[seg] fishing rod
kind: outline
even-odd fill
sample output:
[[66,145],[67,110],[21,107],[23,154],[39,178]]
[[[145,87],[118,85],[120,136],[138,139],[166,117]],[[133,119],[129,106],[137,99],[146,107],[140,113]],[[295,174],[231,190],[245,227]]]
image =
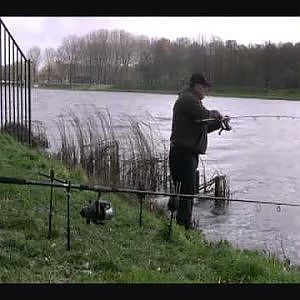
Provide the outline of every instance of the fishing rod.
[[[228,131],[232,130],[232,128],[229,124],[230,121],[236,119],[242,119],[251,118],[255,120],[258,118],[276,118],[279,120],[280,118],[299,119],[300,119],[300,116],[280,115],[250,115],[232,116],[233,117],[227,116],[225,115],[222,119],[218,120],[221,121],[221,130],[219,131],[219,135],[221,134],[223,130]],[[195,120],[195,122],[200,123],[206,123],[210,121],[215,121],[219,119],[213,118],[205,118],[207,119]]]
[[[294,119],[300,119],[300,116],[281,115],[280,115],[242,115],[238,116],[224,116],[224,120],[230,121],[230,120],[234,119],[238,119],[251,118],[255,120],[255,119],[260,118],[275,118],[279,119],[283,118]],[[203,122],[216,121],[216,119],[214,118],[208,118],[206,119],[198,120],[195,122]]]
[[4,177],[0,176],[0,183],[12,184],[23,185],[28,185],[45,186],[61,188],[67,188],[80,190],[93,191],[100,193],[125,193],[141,195],[163,196],[176,197],[180,197],[183,201],[192,198],[196,198],[202,200],[220,200],[232,202],[238,202],[253,203],[270,205],[285,206],[300,207],[300,204],[268,201],[263,201],[244,199],[234,199],[222,197],[208,196],[197,194],[183,194],[162,192],[132,189],[111,187],[99,185],[88,185],[78,184],[58,183],[46,181],[41,181],[24,179],[12,177]]

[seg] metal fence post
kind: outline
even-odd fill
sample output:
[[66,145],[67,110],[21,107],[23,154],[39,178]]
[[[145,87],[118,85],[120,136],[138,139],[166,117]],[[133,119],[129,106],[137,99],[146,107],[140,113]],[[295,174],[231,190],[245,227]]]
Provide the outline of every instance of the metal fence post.
[[31,72],[30,67],[31,61],[25,56],[9,31],[3,22],[0,17],[0,76],[1,80],[0,87],[0,97],[1,123],[0,121],[1,130],[6,130],[11,134],[12,134],[21,142],[27,142],[30,148],[32,146],[31,125],[32,120],[31,111]]
[[[48,235],[48,239],[51,239],[52,231],[52,214],[53,198],[53,186],[51,186],[50,189],[50,197],[49,214],[49,226]],[[52,168],[50,171],[50,178],[52,184],[54,180],[54,171]]]
[[66,190],[67,206],[67,250],[70,250],[70,197],[71,183],[72,182],[68,181],[68,185]]

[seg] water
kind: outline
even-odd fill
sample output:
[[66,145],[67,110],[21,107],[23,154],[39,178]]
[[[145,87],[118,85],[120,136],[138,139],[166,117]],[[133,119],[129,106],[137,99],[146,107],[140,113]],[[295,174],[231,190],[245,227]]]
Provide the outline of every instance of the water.
[[[229,176],[231,189],[234,198],[292,203],[300,203],[300,166],[299,162],[300,154],[300,121],[289,119],[256,119],[238,119],[230,121],[234,130],[228,132],[224,132],[220,135],[216,132],[210,133],[207,154],[202,156],[205,163],[207,178],[217,170]],[[229,207],[227,214],[218,216],[211,213],[210,207],[212,202],[195,202],[194,216],[199,220],[199,224],[208,239],[213,240],[226,239],[238,248],[263,249],[276,254],[280,257],[288,256],[293,264],[300,264],[300,208],[282,206],[280,212],[272,205],[262,205],[232,202]],[[91,104],[97,109],[108,108],[113,118],[117,118],[124,113],[137,117],[142,120],[147,117],[147,111],[154,117],[163,138],[167,140],[170,136],[172,108],[177,95],[164,95],[154,94],[52,90],[32,89],[32,120],[39,120],[45,123],[50,141],[54,145],[58,136],[55,122],[59,114],[66,113],[71,109],[79,114],[91,110]],[[208,96],[203,102],[208,109],[216,109],[231,116],[259,114],[300,116],[300,101],[268,100],[213,97]],[[201,175],[202,169],[200,163],[199,168]]]

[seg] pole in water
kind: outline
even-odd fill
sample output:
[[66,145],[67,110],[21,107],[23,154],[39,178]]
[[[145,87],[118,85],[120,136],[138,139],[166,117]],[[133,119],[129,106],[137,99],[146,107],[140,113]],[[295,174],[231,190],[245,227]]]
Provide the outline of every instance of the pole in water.
[[68,185],[66,191],[67,195],[66,193],[67,203],[67,250],[70,250],[70,197],[71,183],[72,182],[68,181]]
[[[53,186],[51,186],[50,189],[50,197],[49,214],[49,222],[48,235],[48,239],[51,239],[52,231],[52,213],[53,197]],[[50,178],[52,184],[54,180],[54,171],[52,168],[50,171]]]

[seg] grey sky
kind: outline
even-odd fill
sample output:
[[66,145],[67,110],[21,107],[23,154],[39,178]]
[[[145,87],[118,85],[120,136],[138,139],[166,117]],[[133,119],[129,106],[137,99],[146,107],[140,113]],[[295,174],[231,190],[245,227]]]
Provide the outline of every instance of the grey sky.
[[262,43],[266,41],[279,42],[296,42],[300,41],[300,17],[190,17],[130,17],[1,17],[4,22],[18,43],[25,53],[33,46],[38,46],[43,50],[48,47],[52,47],[57,48],[61,43],[63,38],[74,34],[80,36],[92,31],[100,29],[121,29],[139,35],[143,34],[149,37],[165,37],[173,40],[179,37],[197,38],[200,34],[209,40],[212,35],[219,37],[224,40],[231,39],[236,40],[239,44]]

